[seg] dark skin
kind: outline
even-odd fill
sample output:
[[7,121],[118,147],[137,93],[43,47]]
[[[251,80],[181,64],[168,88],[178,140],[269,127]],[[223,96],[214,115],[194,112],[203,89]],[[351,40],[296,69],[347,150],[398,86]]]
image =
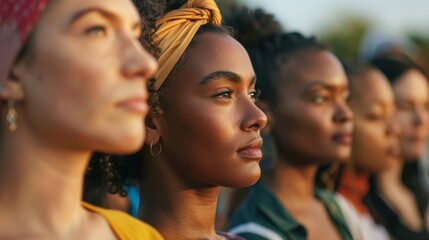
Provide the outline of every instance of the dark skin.
[[244,48],[235,40],[226,34],[212,33],[199,34],[196,44],[191,48],[185,64],[181,65],[169,80],[167,87],[168,94],[166,106],[162,109],[163,113],[151,119],[152,124],[148,126],[146,143],[162,144],[164,150],[155,158],[148,153],[140,180],[141,187],[142,207],[139,213],[140,218],[146,220],[158,229],[166,239],[218,239],[214,227],[217,202],[220,187],[244,187],[255,183],[260,176],[259,161],[262,157],[259,130],[266,125],[266,116],[255,104],[256,93],[255,88],[255,75],[249,58]]
[[393,93],[388,81],[382,73],[376,70],[372,69],[361,76],[352,77],[360,79],[352,79],[352,88],[350,105],[354,113],[354,123],[353,146],[352,157],[358,171],[367,174],[371,174],[387,168],[398,161],[399,154],[398,135],[398,125],[394,123],[394,119],[395,109]]
[[328,51],[320,50],[309,50],[297,53],[282,67],[279,74],[280,80],[279,88],[280,100],[276,106],[262,105],[269,117],[270,124],[269,128],[272,135],[274,136],[278,151],[278,156],[272,176],[265,178],[265,183],[273,192],[293,217],[307,229],[308,239],[340,239],[340,235],[331,221],[322,203],[314,197],[314,180],[318,164],[333,162],[343,162],[350,158],[352,125],[352,113],[346,103],[346,99],[348,95],[346,76],[337,58]]

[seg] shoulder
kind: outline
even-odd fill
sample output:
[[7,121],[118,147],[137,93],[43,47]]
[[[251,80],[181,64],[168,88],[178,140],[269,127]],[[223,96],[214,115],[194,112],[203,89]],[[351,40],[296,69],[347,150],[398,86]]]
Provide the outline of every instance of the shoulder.
[[231,228],[228,232],[235,234],[245,239],[250,240],[282,240],[283,238],[281,235],[272,229],[263,225],[259,223],[253,222],[246,222],[248,223],[243,223]]
[[104,217],[111,227],[117,236],[121,239],[137,240],[141,239],[150,240],[163,240],[162,236],[151,226],[134,218],[127,214],[120,211],[103,209],[103,208],[96,207],[86,203],[82,203],[82,206],[88,210],[99,214]]

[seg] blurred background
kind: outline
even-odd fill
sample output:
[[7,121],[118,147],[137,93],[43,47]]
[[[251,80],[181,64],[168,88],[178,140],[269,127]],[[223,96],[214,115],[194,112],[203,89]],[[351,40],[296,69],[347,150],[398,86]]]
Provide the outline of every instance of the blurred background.
[[347,0],[314,0],[308,1],[286,0],[217,0],[219,6],[223,12],[227,12],[232,5],[246,5],[253,8],[260,7],[273,14],[282,22],[284,28],[289,31],[299,31],[308,35],[314,35],[324,42],[328,44],[338,57],[358,57],[370,58],[387,48],[396,48],[407,53],[428,69],[429,55],[429,1],[421,0],[361,0],[357,1]]

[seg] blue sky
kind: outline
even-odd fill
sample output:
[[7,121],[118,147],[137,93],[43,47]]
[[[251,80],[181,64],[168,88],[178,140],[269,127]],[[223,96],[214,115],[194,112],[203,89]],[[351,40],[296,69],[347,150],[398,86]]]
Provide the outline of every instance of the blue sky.
[[298,30],[308,34],[316,34],[330,26],[335,25],[347,16],[361,16],[372,21],[376,24],[376,28],[394,35],[412,32],[417,32],[429,36],[429,0],[310,0],[306,1],[290,0],[241,0],[245,5],[262,7],[275,14],[278,19],[284,23],[285,27],[289,30]]

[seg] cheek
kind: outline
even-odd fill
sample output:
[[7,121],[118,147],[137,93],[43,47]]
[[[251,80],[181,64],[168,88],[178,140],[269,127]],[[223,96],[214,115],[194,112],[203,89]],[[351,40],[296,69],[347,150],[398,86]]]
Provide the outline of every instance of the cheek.
[[321,143],[323,145],[327,145],[332,133],[330,127],[330,120],[326,114],[321,114],[316,111],[304,111],[299,107],[290,107],[289,109],[284,111],[277,115],[275,117],[276,128],[274,131],[278,131],[276,129],[281,129],[281,130],[277,132],[282,132],[282,137],[289,139],[288,143],[289,142],[293,142],[300,143],[303,145],[307,145],[316,146],[320,147]]
[[395,118],[397,122],[401,129],[401,133],[400,136],[406,136],[410,134],[412,134],[413,130],[411,129],[413,129],[412,125],[413,125],[412,113],[411,113],[404,111],[398,111]]
[[367,170],[372,170],[374,165],[379,165],[383,160],[386,156],[386,144],[387,139],[384,137],[385,135],[381,126],[370,124],[355,122],[354,136],[353,141],[353,157],[357,163],[358,167]]
[[[107,104],[112,104],[109,98],[113,93],[114,85],[109,81],[115,76],[108,77],[106,73],[107,69],[104,69],[94,62],[86,60],[68,59],[58,66],[55,65],[56,59],[52,57],[51,62],[39,67],[40,72],[34,85],[29,87],[39,88],[38,94],[34,98],[44,99],[45,103],[51,106],[51,111],[55,111],[64,116],[68,116],[68,118],[86,117],[92,116],[101,111],[103,111]],[[55,66],[57,67],[48,68],[44,66]]]
[[234,135],[237,131],[239,126],[234,123],[234,118],[227,109],[226,107],[213,106],[206,104],[201,100],[195,99],[182,104],[179,100],[173,109],[169,109],[163,121],[163,139],[168,148],[172,148],[170,152],[182,152],[187,155],[191,154],[195,157],[211,157],[227,153],[230,149],[233,141]]

